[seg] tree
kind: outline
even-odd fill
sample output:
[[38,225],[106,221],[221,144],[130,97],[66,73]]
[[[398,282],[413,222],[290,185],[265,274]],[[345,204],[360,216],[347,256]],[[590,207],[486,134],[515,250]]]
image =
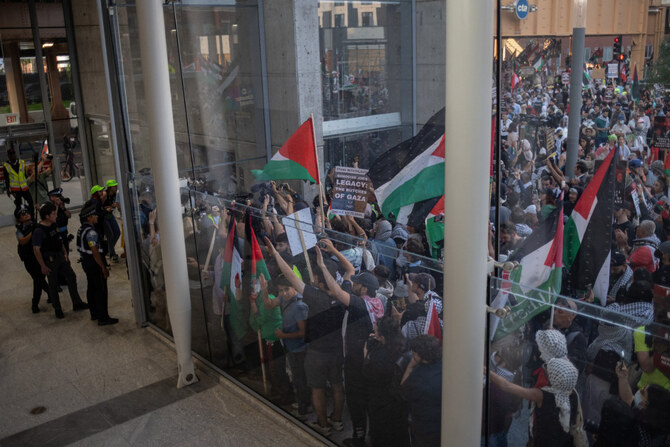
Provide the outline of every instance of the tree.
[[659,48],[657,57],[653,62],[645,76],[645,80],[650,84],[658,83],[662,85],[670,85],[670,37],[666,37],[662,42]]

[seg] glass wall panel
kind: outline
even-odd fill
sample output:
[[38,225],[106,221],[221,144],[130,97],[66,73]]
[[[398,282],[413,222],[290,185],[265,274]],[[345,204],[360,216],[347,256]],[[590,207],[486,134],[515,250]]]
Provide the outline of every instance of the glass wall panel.
[[[390,126],[390,122],[397,121],[394,125],[401,131],[401,123],[410,126],[402,130],[404,139],[410,136],[413,114],[412,30],[413,26],[412,5],[410,1],[390,2],[371,2],[349,1],[343,2],[319,1],[319,35],[323,97],[323,121],[343,120],[378,115],[379,120],[372,121],[365,130],[374,131]],[[342,151],[327,150],[325,154],[325,162],[334,165],[347,165],[351,163]],[[359,151],[361,158],[374,160],[374,154],[368,154],[368,148],[364,145]],[[342,122],[340,135],[348,133],[347,122]]]

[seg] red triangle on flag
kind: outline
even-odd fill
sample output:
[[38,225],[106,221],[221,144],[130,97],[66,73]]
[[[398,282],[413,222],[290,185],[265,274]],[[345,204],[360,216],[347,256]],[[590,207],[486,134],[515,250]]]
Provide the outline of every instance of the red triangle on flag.
[[295,131],[278,151],[280,155],[304,167],[318,185],[320,182],[316,154],[313,119],[311,116]]

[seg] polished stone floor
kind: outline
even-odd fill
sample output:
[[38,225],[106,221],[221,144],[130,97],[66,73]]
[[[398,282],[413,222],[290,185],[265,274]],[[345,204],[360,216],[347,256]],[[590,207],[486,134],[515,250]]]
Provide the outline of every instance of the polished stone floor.
[[[124,263],[114,264],[109,281],[111,316],[121,319],[118,325],[100,327],[89,319],[88,311],[73,313],[66,287],[61,297],[66,319],[57,321],[43,294],[40,314],[32,314],[30,307],[32,283],[17,255],[14,227],[0,228],[0,364],[0,446],[58,446],[65,445],[88,446],[288,446],[319,445],[323,444],[224,379],[203,367],[198,369],[199,383],[182,389],[176,389],[177,362],[171,345],[147,328],[138,328],[135,323]],[[80,293],[85,298],[86,281],[80,264],[73,263]]]

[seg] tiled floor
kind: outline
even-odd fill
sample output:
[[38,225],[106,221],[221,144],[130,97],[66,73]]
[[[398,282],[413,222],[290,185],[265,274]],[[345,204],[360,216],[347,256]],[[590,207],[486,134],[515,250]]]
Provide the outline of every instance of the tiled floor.
[[[149,329],[136,328],[124,264],[114,264],[109,281],[111,315],[121,319],[118,325],[101,327],[90,321],[88,311],[73,313],[67,291],[60,295],[66,318],[58,321],[43,295],[40,314],[33,315],[30,309],[32,283],[17,255],[13,227],[0,228],[0,361],[0,446],[127,446],[131,445],[204,446],[285,446],[318,445],[322,444],[248,395],[239,392],[224,379],[202,369],[198,370],[200,383],[180,390],[176,389],[177,362],[174,350]],[[74,263],[80,294],[85,297],[86,281],[80,264]],[[38,407],[46,408],[41,414],[32,415],[30,411]]]

